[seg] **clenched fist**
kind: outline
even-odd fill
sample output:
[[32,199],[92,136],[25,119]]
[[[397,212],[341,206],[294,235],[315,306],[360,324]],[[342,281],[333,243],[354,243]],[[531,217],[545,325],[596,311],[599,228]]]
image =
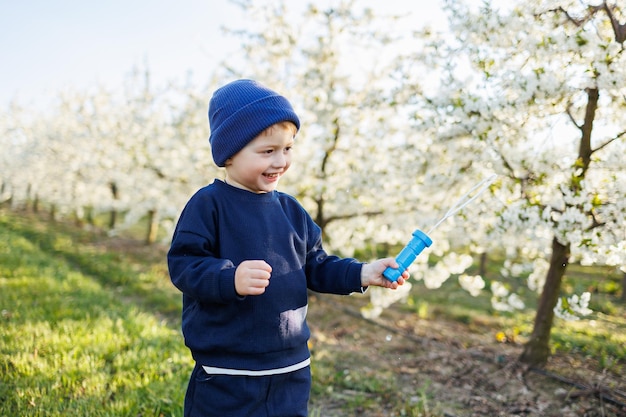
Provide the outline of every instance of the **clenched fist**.
[[256,295],[260,295],[264,293],[266,288],[269,284],[272,270],[271,266],[262,260],[248,260],[243,262],[236,268],[235,275],[235,291],[241,296]]

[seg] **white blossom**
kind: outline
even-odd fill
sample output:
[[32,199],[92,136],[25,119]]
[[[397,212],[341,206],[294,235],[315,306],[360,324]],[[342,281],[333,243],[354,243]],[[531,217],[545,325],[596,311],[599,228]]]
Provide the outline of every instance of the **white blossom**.
[[478,275],[472,276],[467,275],[463,274],[459,276],[459,283],[461,287],[470,293],[474,297],[478,296],[483,288],[485,287],[485,283],[482,277]]
[[591,314],[592,310],[588,308],[591,296],[590,292],[584,292],[579,297],[576,293],[567,298],[561,296],[558,300],[554,310],[555,315],[567,321],[573,321],[580,320],[580,316],[585,316]]
[[533,262],[533,268],[527,279],[528,288],[536,292],[542,292],[549,266],[549,262],[542,258],[536,258]]
[[491,301],[492,309],[499,311],[511,312],[517,309],[522,309],[526,307],[519,295],[510,292],[503,283],[494,280],[491,284],[491,290],[492,294]]

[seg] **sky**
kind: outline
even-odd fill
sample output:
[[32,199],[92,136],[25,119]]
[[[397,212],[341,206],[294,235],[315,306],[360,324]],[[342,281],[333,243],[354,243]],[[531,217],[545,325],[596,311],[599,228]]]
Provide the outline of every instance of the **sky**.
[[[33,103],[67,89],[85,89],[96,84],[111,87],[121,86],[124,80],[134,68],[148,69],[155,83],[173,80],[183,81],[189,79],[201,85],[211,76],[216,64],[238,48],[236,40],[223,34],[221,27],[241,28],[246,24],[240,9],[227,0],[114,0],[98,1],[76,0],[0,0],[0,109],[15,99],[22,104]],[[402,13],[418,12],[414,16],[420,23],[427,19],[442,19],[443,15],[437,1],[363,0],[362,4]],[[329,1],[310,0],[324,5]]]

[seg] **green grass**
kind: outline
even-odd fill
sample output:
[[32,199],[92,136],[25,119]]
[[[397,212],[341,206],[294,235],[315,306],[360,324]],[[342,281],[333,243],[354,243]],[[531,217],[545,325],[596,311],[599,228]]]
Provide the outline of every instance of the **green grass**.
[[178,311],[180,300],[158,267],[139,264],[137,259],[88,244],[87,236],[55,224],[44,230],[33,218],[26,218],[0,213],[0,334],[0,415],[15,416],[167,416],[182,415],[182,401],[191,362],[179,332]]

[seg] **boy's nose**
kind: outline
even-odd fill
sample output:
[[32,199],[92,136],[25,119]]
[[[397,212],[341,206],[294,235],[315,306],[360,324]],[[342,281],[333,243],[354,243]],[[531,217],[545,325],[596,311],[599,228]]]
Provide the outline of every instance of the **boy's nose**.
[[275,158],[273,158],[273,165],[276,167],[283,167],[287,165],[288,161],[288,156],[280,152],[275,153]]

